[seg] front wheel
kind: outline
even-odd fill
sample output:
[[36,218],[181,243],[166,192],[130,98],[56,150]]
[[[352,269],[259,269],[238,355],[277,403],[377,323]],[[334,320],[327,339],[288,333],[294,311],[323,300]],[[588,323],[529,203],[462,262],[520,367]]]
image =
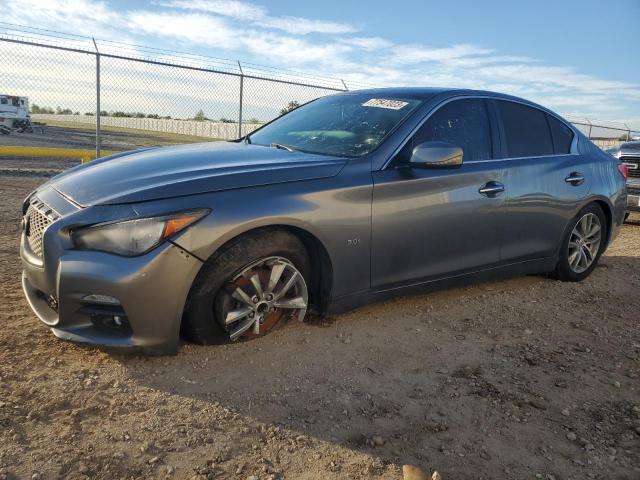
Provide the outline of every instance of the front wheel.
[[226,248],[204,265],[192,287],[184,313],[182,331],[187,338],[201,344],[218,343],[227,339],[234,340],[251,338],[264,335],[281,323],[289,319],[303,320],[307,311],[309,299],[306,279],[309,278],[310,264],[305,245],[296,237],[282,230],[262,230],[250,234]]
[[228,334],[231,341],[243,337],[251,337],[265,334],[277,325],[283,317],[304,320],[308,303],[308,292],[304,277],[291,261],[286,258],[278,256],[270,256],[252,263],[226,282],[216,295],[215,304],[216,317]]
[[560,251],[560,259],[552,276],[564,281],[582,281],[593,271],[604,249],[607,236],[607,225],[605,216],[601,208],[595,203],[582,209],[571,224]]

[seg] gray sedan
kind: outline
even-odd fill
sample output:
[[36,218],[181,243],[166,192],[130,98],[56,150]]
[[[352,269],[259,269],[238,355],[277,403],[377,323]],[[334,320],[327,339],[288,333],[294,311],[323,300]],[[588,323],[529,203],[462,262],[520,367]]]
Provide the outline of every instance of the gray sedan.
[[580,281],[589,275],[622,223],[626,207],[625,168],[558,115],[529,101],[496,93],[465,90],[414,88],[369,90],[324,97],[300,107],[238,141],[139,150],[106,157],[64,172],[30,194],[24,202],[21,247],[24,292],[35,313],[60,338],[132,351],[175,353],[181,335],[200,344],[261,336],[288,319],[303,320],[311,308],[322,314],[330,314],[394,296],[509,275],[545,273],[563,281]]

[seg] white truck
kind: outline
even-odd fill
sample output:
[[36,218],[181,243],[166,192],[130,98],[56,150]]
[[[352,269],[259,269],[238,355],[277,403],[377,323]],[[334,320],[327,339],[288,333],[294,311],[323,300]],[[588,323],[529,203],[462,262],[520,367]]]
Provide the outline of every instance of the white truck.
[[0,94],[0,133],[4,134],[8,134],[13,131],[22,132],[32,132],[32,127],[29,111],[28,97],[23,97]]

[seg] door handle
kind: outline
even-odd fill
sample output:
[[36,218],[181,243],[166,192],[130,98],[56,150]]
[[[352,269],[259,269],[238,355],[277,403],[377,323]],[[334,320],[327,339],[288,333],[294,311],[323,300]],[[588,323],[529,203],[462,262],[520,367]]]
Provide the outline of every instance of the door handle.
[[584,181],[585,179],[583,175],[579,172],[572,172],[565,178],[565,182],[569,183],[575,186],[581,185]]
[[488,182],[479,189],[479,193],[490,198],[493,198],[500,195],[505,189],[503,184],[499,182],[493,181]]

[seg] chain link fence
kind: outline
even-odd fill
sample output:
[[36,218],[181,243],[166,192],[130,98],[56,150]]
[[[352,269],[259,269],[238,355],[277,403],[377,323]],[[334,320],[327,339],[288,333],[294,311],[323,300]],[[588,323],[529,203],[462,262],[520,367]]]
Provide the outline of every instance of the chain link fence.
[[[16,145],[94,149],[97,155],[139,147],[193,142],[215,139],[234,139],[245,135],[264,123],[299,105],[327,94],[366,87],[371,85],[346,83],[342,80],[192,54],[89,38],[0,22],[0,97],[28,98],[32,120],[35,125],[33,133],[0,135],[0,145]],[[627,125],[610,125],[585,119],[570,118],[574,124],[603,148],[613,146],[635,135]],[[0,104],[0,125],[3,114]]]
[[631,126],[624,123],[616,122],[607,122],[568,115],[567,119],[598,146],[605,149],[615,147],[624,142],[640,138],[640,130],[634,130]]
[[292,108],[324,95],[347,90],[347,84],[341,80],[191,54],[125,44],[13,25],[0,22],[0,97],[28,98],[34,130],[33,134],[0,135],[0,146],[23,143],[33,146],[77,148],[95,148],[96,155],[139,147],[241,137]]

